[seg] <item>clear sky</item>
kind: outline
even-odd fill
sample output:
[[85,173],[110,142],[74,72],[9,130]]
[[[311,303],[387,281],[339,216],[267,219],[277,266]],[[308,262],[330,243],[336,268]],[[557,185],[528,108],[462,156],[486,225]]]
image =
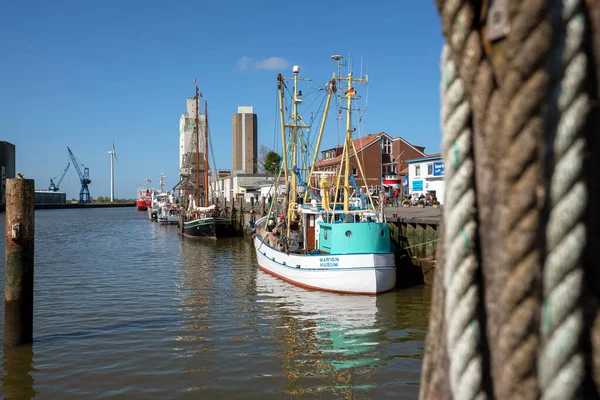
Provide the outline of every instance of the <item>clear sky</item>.
[[[432,0],[418,1],[399,0],[361,1],[354,0],[256,1],[202,1],[116,0],[93,1],[71,0],[4,1],[0,15],[0,139],[16,144],[17,171],[36,180],[36,188],[47,188],[50,178],[59,174],[68,162],[67,145],[90,170],[90,192],[93,197],[110,195],[110,157],[108,153],[114,139],[118,160],[115,167],[115,197],[133,198],[147,176],[155,184],[164,172],[170,185],[177,183],[179,156],[179,117],[185,112],[186,97],[194,94],[194,77],[209,105],[209,120],[217,169],[231,169],[231,116],[240,105],[252,105],[258,117],[259,143],[274,148],[276,127],[276,73],[292,76],[291,65],[300,65],[301,75],[313,79],[308,87],[318,87],[331,78],[333,64],[329,57],[336,52],[352,60],[354,73],[359,73],[361,57],[370,77],[368,107],[360,132],[365,133],[386,132],[427,148],[426,153],[437,153],[440,146],[439,101],[439,60],[443,41],[440,21]],[[78,197],[80,184],[73,167],[61,186],[69,198]],[[322,149],[337,145],[335,115],[329,120]],[[364,96],[366,89],[357,87],[358,94]]]

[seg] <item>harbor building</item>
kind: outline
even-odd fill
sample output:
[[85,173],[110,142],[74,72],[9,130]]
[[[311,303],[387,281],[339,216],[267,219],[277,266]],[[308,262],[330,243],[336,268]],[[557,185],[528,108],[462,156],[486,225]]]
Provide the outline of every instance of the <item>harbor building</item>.
[[253,106],[238,106],[238,114],[233,114],[232,119],[232,169],[235,171],[242,171],[246,174],[256,174],[258,169],[258,140],[257,117],[253,110]]
[[[196,143],[197,141],[195,128],[196,126],[196,101],[195,97],[188,97],[187,102],[186,113],[182,114],[179,125],[180,143],[179,166],[179,177],[181,189],[186,190],[193,190],[195,186],[196,164]],[[206,115],[200,113],[198,116],[199,127],[198,134],[198,144],[199,174],[203,178],[205,172],[205,168],[204,164],[206,148]],[[201,178],[199,183],[202,188],[204,185],[204,179]]]
[[233,171],[235,173],[228,175],[222,177],[219,173],[219,178],[210,182],[211,192],[215,198],[213,200],[217,200],[221,202],[225,201],[229,202],[238,200],[242,196],[245,202],[250,202],[253,197],[256,201],[260,201],[260,197],[267,197],[268,194],[274,192],[273,187],[276,177],[270,174],[246,174],[242,172]]
[[442,205],[444,200],[445,188],[444,174],[445,170],[444,162],[440,154],[433,154],[426,157],[408,160],[408,180],[409,194],[426,195],[430,195],[438,200]]
[[0,187],[1,195],[1,204],[3,208],[6,203],[6,179],[11,179],[16,177],[16,156],[15,145],[9,142],[4,141],[0,141],[0,169],[1,183]]
[[[402,189],[402,179],[407,172],[408,160],[425,157],[424,147],[414,145],[400,137],[392,137],[384,131],[359,138],[353,140],[358,155],[353,154],[350,158],[351,172],[360,188],[366,186],[360,174],[356,157],[358,156],[364,169],[366,184],[372,194],[377,192],[379,188],[383,187],[386,196],[390,196],[395,189]],[[321,151],[322,157],[316,164],[315,170],[326,174],[332,182],[338,172],[343,152],[343,145]],[[313,181],[313,187],[317,187],[317,182]]]

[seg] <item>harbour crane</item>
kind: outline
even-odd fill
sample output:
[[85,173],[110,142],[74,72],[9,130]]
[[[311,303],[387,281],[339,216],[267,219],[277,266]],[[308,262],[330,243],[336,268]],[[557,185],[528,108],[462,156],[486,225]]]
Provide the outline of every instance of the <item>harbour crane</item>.
[[[57,192],[59,191],[59,187],[67,171],[70,166],[70,161],[67,166],[60,174],[55,177],[50,179],[50,183],[49,188],[48,190],[52,191]],[[59,178],[57,183],[53,182],[58,178]]]
[[67,147],[70,157],[79,176],[81,185],[79,203],[90,203],[90,197],[88,185],[92,182],[89,178],[89,169],[82,164],[80,165],[84,167],[83,174],[80,167],[79,163],[69,147]]

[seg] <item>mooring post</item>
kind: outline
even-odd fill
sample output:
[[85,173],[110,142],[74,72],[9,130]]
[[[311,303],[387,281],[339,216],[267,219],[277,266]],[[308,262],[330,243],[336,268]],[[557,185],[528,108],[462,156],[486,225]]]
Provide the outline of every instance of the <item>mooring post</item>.
[[4,336],[4,345],[9,346],[32,343],[33,318],[34,274],[34,179],[23,179],[22,175],[18,174],[19,178],[6,180],[6,241],[5,294]]
[[263,195],[263,197],[261,197],[262,207],[262,216],[266,215],[265,214],[265,207],[266,203],[266,199]]

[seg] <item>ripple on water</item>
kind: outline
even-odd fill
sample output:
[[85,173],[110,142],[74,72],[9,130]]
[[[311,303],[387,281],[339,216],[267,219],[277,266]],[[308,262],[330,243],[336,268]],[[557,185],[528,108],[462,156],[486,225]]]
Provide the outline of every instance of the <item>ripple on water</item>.
[[292,396],[306,394],[363,398],[415,398],[417,394],[431,290],[421,287],[376,296],[348,296],[303,290],[257,270],[252,242],[245,239],[229,239],[216,241],[180,239],[176,227],[160,226],[147,220],[146,214],[126,208],[119,209],[36,211],[36,230],[35,344],[15,351],[4,351],[1,371],[2,391],[9,397],[70,398],[138,397],[183,398],[246,398]]

